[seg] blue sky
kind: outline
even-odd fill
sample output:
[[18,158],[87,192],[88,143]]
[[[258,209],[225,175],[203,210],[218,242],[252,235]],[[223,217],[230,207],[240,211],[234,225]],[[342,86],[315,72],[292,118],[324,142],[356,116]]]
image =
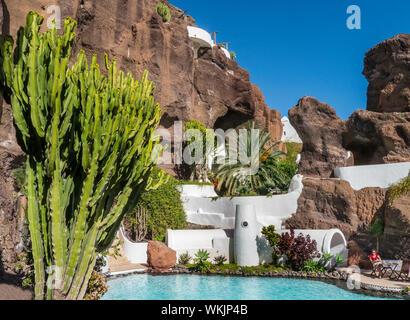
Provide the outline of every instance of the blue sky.
[[[362,76],[364,53],[378,43],[399,33],[410,33],[410,1],[406,0],[378,1],[374,0],[340,0],[324,1],[320,0],[268,1],[256,0],[252,1],[238,0],[169,0],[170,3],[184,10],[190,10],[186,13],[194,17],[198,26],[211,32],[219,31],[217,42],[231,42],[230,49],[236,52],[239,65],[249,71],[252,82],[260,87],[270,108],[279,110],[283,115],[287,115],[287,111],[297,103],[298,99],[306,95],[315,97],[335,108],[338,115],[346,120],[355,109],[366,109],[367,80]],[[349,5],[358,5],[361,10],[361,30],[349,30],[346,25],[346,21],[349,16],[346,12]]]

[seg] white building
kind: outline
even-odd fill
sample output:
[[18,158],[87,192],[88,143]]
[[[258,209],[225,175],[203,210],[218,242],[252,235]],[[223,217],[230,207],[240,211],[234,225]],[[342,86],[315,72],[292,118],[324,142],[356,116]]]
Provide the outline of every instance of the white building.
[[[217,45],[212,39],[211,35],[205,30],[197,27],[189,26],[187,28],[189,37],[193,43],[194,57],[195,59],[198,58],[198,50],[201,48],[212,48]],[[222,47],[222,51],[223,51],[227,58],[231,58],[230,53],[228,50]]]
[[302,141],[299,136],[297,132],[293,126],[290,123],[289,119],[285,116],[281,119],[281,120],[283,127],[283,134],[281,140],[283,142],[289,142],[302,143]]

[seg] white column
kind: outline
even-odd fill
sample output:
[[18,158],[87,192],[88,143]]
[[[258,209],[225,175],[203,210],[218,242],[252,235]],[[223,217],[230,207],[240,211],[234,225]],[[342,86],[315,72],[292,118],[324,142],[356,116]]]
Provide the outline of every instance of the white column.
[[257,224],[255,211],[253,205],[237,205],[236,208],[235,231],[234,234],[234,252],[235,260],[236,264],[243,266],[257,266],[259,263],[259,257],[257,249]]

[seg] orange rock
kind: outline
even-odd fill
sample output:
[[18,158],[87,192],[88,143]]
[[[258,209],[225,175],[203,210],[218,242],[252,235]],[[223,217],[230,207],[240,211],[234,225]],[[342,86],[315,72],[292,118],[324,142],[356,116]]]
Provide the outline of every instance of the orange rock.
[[159,271],[163,271],[168,270],[175,266],[176,262],[176,251],[169,248],[163,243],[158,241],[149,241],[147,251],[148,265],[155,270]]

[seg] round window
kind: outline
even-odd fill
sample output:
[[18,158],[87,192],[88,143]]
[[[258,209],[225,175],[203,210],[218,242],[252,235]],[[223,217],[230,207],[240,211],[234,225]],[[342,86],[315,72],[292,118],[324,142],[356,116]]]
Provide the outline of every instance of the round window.
[[247,221],[243,221],[245,222],[242,222],[242,227],[246,228],[248,226],[248,222]]

